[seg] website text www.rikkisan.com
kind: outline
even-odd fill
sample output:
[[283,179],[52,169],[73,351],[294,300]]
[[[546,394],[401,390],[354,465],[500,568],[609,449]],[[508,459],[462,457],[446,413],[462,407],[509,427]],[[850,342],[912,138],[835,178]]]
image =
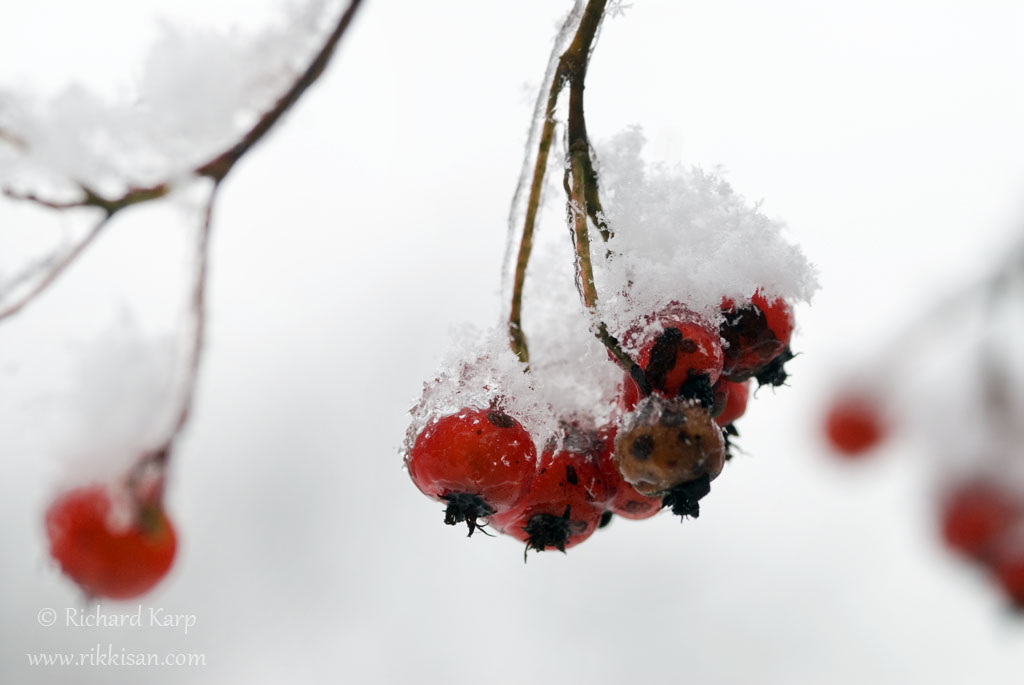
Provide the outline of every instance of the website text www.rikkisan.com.
[[116,649],[112,643],[105,645],[98,644],[87,652],[69,652],[27,653],[29,666],[86,667],[102,667],[106,666],[119,667],[142,666],[206,666],[206,654],[188,653],[170,653],[164,654],[131,652],[124,648]]

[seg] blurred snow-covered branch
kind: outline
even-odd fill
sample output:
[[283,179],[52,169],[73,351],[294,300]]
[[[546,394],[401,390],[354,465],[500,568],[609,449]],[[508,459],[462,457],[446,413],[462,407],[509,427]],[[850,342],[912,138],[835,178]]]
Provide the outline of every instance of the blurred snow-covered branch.
[[[71,88],[53,102],[15,105],[17,98],[0,93],[0,186],[7,197],[56,210],[90,207],[102,210],[104,217],[86,235],[61,255],[37,261],[32,274],[20,273],[15,282],[0,283],[0,320],[14,315],[44,290],[84,252],[114,214],[130,206],[164,197],[178,184],[197,176],[219,182],[276,124],[323,73],[362,0],[351,0],[326,34],[303,69],[294,69],[295,53],[307,54],[314,35],[319,37],[326,13],[323,0],[314,0],[281,31],[270,32],[244,44],[223,36],[188,39],[169,29],[148,58],[139,89],[139,106],[123,103],[109,105],[82,89]],[[261,112],[240,135],[236,131],[238,119],[254,106]],[[53,187],[45,191],[24,190],[25,180],[43,178]]]
[[130,99],[112,103],[76,85],[49,101],[0,91],[0,192],[11,200],[62,213],[74,211],[96,215],[87,231],[32,258],[0,279],[0,322],[26,309],[81,257],[122,210],[207,184],[193,260],[195,265],[189,299],[190,335],[181,393],[175,400],[178,410],[172,423],[140,457],[133,472],[156,470],[160,476],[191,413],[204,342],[210,234],[218,188],[239,161],[258,144],[322,75],[363,0],[350,0],[342,10],[339,0],[311,0],[291,10],[275,27],[245,41],[235,34],[208,33],[196,35],[166,27],[144,64],[140,81]]

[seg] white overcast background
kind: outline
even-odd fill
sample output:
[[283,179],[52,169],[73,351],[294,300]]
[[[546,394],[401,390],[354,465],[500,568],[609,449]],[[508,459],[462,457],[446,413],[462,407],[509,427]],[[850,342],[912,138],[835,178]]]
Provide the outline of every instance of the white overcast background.
[[[155,360],[186,286],[175,238],[191,230],[173,206],[126,212],[84,259],[28,311],[0,325],[0,681],[7,683],[313,683],[482,682],[905,683],[1020,683],[1024,632],[983,578],[945,553],[935,536],[931,456],[912,435],[899,436],[872,462],[846,465],[830,457],[817,435],[822,403],[846,367],[918,309],[988,269],[1024,221],[1024,9],[1019,2],[871,1],[856,3],[640,0],[604,25],[586,83],[588,127],[595,140],[643,125],[650,159],[722,167],[735,189],[782,221],[820,270],[821,289],[810,307],[800,306],[790,387],[760,392],[740,424],[743,450],[717,482],[698,520],[617,521],[568,554],[523,555],[515,540],[473,537],[441,524],[441,506],[416,492],[398,455],[410,408],[449,345],[452,325],[495,322],[508,207],[518,175],[533,102],[558,22],[571,3],[552,0],[367,0],[326,74],[281,124],[229,177],[216,210],[210,278],[209,334],[194,418],[175,456],[168,497],[182,542],[174,570],[142,604],[196,617],[194,628],[89,629],[63,625],[65,608],[82,606],[78,592],[47,560],[41,513],[60,484],[104,461],[87,428],[145,415],[146,384],[133,373]],[[72,81],[112,92],[131,79],[155,32],[155,13],[196,29],[258,26],[267,9],[250,2],[98,2],[12,3],[0,22],[0,85],[51,90]],[[29,668],[26,652],[83,652],[110,643],[116,652],[202,652],[208,665],[198,668]],[[33,231],[51,231],[70,220],[1,200],[0,253]],[[968,370],[934,377],[918,394],[940,403]],[[37,624],[43,607],[59,611],[58,626]],[[136,610],[131,603],[102,603],[103,614]]]

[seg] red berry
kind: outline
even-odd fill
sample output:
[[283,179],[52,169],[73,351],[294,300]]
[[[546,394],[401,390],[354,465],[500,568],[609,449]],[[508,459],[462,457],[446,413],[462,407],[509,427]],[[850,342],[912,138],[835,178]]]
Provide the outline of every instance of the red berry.
[[721,374],[722,362],[722,348],[718,333],[699,323],[666,318],[661,321],[662,331],[642,346],[637,360],[643,369],[651,387],[669,397],[677,396],[684,383],[696,375],[708,376],[708,382],[713,385]]
[[832,446],[841,454],[848,457],[857,457],[874,447],[884,438],[887,428],[877,403],[866,397],[855,395],[849,395],[838,398],[832,405],[825,418],[825,433]]
[[635,382],[627,375],[625,375],[620,386],[618,398],[618,404],[619,408],[623,414],[630,412],[635,408],[640,398],[640,392]]
[[[717,331],[681,305],[674,303],[658,314],[647,317],[624,334],[623,341],[627,347],[639,350],[636,359],[653,391],[667,398],[681,397],[698,400],[707,404],[711,403],[710,389],[717,381],[722,371],[723,356],[721,340]],[[624,393],[640,396],[633,380],[627,376],[624,380]]]
[[1024,539],[1018,534],[1010,534],[1000,540],[993,550],[988,561],[996,581],[1015,607],[1019,609],[1024,609]]
[[447,503],[445,522],[451,526],[466,521],[471,535],[477,524],[477,519],[509,510],[526,491],[535,468],[536,449],[530,435],[519,422],[504,412],[493,409],[467,409],[431,422],[420,432],[406,457],[406,463],[412,480],[423,493]]
[[[608,478],[613,475],[601,466],[606,461],[610,461],[610,452],[613,447],[614,432],[609,436],[606,429],[599,430],[583,428],[576,423],[563,424],[564,433],[561,457],[569,460],[574,470],[579,487],[583,489],[588,500],[598,505],[602,505],[612,498],[616,484]],[[550,463],[556,450],[552,444],[544,453],[541,459],[542,464]]]
[[56,499],[46,513],[45,520],[51,555],[59,564],[63,572],[91,596],[118,599],[128,599],[146,593],[164,577],[171,567],[176,551],[176,536],[172,524],[159,504],[133,505],[136,509],[122,526],[115,520],[110,491],[101,484],[68,491]]
[[1022,514],[1020,506],[998,486],[982,481],[976,481],[962,485],[951,491],[944,497],[941,507],[941,521],[943,537],[947,545],[955,551],[977,560],[983,560],[992,548],[996,540],[1019,520]]
[[735,383],[721,378],[715,389],[715,408],[722,406],[721,413],[715,417],[716,423],[721,426],[729,425],[742,416],[745,412],[749,397],[749,382]]
[[781,297],[769,301],[759,289],[752,297],[751,302],[764,314],[767,325],[778,341],[785,345],[789,343],[795,324],[793,312],[790,306]]
[[[566,450],[544,452],[541,458],[541,467],[534,477],[526,494],[511,510],[491,516],[490,523],[498,530],[526,543],[527,549],[542,550],[552,548],[563,551],[578,544],[592,535],[602,520],[603,506],[586,487],[591,476],[590,469],[582,455]],[[588,475],[581,479],[581,471]]]
[[[719,329],[722,338],[725,342],[723,374],[729,381],[740,382],[759,375],[787,349],[794,326],[793,313],[788,304],[780,297],[769,302],[759,290],[753,296],[750,303],[738,306],[730,299],[723,299],[722,307],[724,320]],[[780,368],[763,379],[765,383],[779,385],[786,379]]]

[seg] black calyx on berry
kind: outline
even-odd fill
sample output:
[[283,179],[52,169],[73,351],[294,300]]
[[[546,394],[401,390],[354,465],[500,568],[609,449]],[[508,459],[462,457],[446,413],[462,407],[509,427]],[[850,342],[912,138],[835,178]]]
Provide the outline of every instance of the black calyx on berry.
[[731,460],[733,456],[732,452],[733,442],[732,438],[739,437],[739,433],[734,424],[730,423],[723,427],[722,428],[723,439],[725,443],[725,460],[727,461]]
[[613,517],[613,511],[605,511],[602,515],[597,528],[603,528],[609,525]]
[[585,532],[588,524],[584,521],[579,521],[571,519],[571,507],[567,506],[561,516],[545,513],[540,513],[532,516],[523,528],[528,536],[526,548],[524,552],[524,562],[527,552],[531,549],[541,551],[548,548],[554,548],[565,553],[565,547],[571,535]]
[[448,525],[456,525],[463,522],[467,524],[469,530],[468,537],[479,527],[483,527],[477,520],[494,514],[494,509],[482,499],[479,495],[467,493],[451,493],[440,496],[447,504],[444,521]]
[[714,391],[708,374],[700,373],[689,375],[680,388],[678,396],[683,399],[695,400],[700,406],[711,409],[714,403]]
[[693,480],[673,486],[663,497],[663,507],[670,508],[673,513],[684,519],[688,517],[697,518],[700,512],[699,501],[710,492],[710,477],[706,474]]
[[785,364],[796,356],[791,350],[789,346],[786,346],[783,351],[764,367],[757,372],[754,377],[760,386],[769,385],[776,387],[783,385],[787,379],[788,375],[785,369]]

